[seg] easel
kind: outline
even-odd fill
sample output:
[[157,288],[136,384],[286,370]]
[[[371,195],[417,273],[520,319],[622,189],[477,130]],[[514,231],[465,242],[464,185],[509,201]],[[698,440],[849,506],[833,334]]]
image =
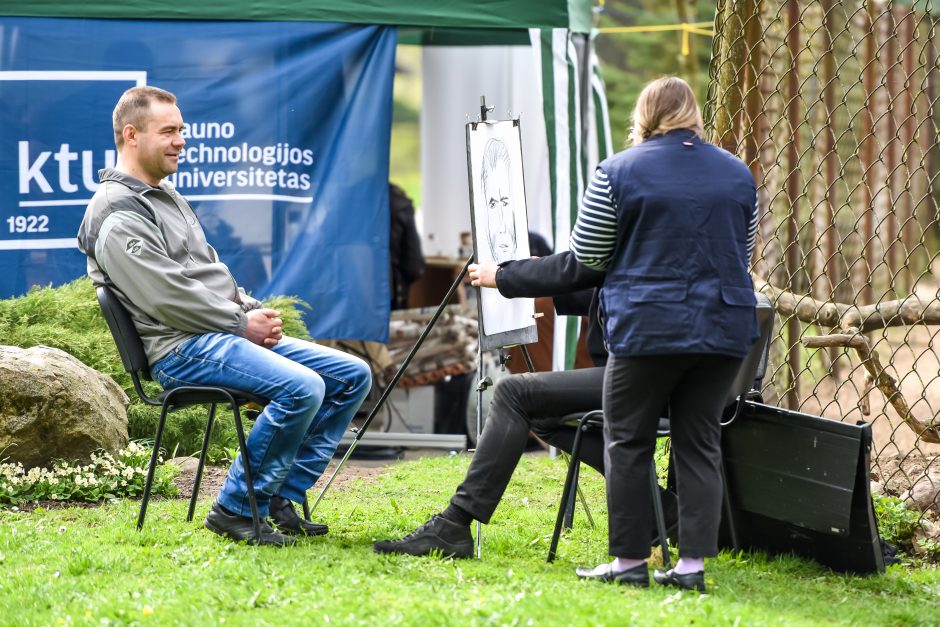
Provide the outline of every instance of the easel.
[[[303,513],[308,520],[317,507],[345,464],[350,458],[371,424],[404,374],[411,361],[463,281],[474,258],[472,254],[467,259],[463,267],[420,336],[362,425],[350,430],[356,434],[344,455],[312,504]],[[480,328],[478,344],[478,365],[477,442],[482,430],[482,403],[483,391],[492,385],[492,380],[483,376],[483,360],[484,344],[488,344],[486,350],[500,349],[500,365],[503,369],[508,358],[505,349],[516,345],[520,346],[529,371],[534,372],[533,362],[524,345],[538,340],[535,326],[488,336],[484,336],[482,321],[483,315],[481,301],[478,297],[478,317]],[[494,109],[485,105],[485,98],[481,96],[480,122],[467,124],[468,134],[471,125],[476,129],[476,124],[487,121],[487,113]],[[477,521],[477,555],[479,558],[481,543],[481,523]],[[516,118],[512,123],[518,127],[520,121]],[[471,204],[473,199],[471,182]]]
[[456,279],[449,289],[439,306],[391,381],[361,427],[351,429],[356,435],[343,457],[309,509],[304,512],[306,519],[314,511],[342,468],[351,456],[370,425],[384,405],[387,399],[403,375],[408,366],[462,282],[474,257],[469,256]]
[[[478,361],[477,368],[478,372],[476,424],[476,442],[479,443],[483,426],[483,395],[485,390],[493,384],[491,378],[483,376],[483,355],[485,351],[498,349],[500,369],[504,371],[509,357],[506,349],[519,345],[529,372],[534,372],[533,363],[525,345],[538,341],[537,330],[533,320],[538,314],[533,316],[532,326],[486,335],[484,329],[483,297],[478,293]],[[471,142],[470,133],[477,130],[478,125],[495,123],[487,118],[494,107],[486,105],[485,96],[481,96],[479,120],[466,124],[468,167],[468,185],[470,193],[471,214],[474,218],[471,222],[474,250],[478,250],[478,237],[474,212],[476,207],[474,193],[474,174],[471,158]],[[476,557],[481,558],[482,536],[482,523],[478,520],[476,524]],[[519,118],[513,118],[512,123],[515,128],[519,128]]]

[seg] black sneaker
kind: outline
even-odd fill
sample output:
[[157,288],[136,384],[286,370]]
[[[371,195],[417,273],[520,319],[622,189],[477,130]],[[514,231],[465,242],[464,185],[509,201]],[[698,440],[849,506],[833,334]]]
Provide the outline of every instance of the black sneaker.
[[328,526],[325,524],[307,521],[300,517],[297,513],[292,502],[288,499],[277,496],[272,496],[270,502],[269,515],[278,531],[284,534],[294,536],[319,536],[328,534]]
[[277,546],[286,546],[296,544],[295,539],[277,532],[264,520],[260,520],[260,537],[256,537],[252,518],[229,513],[223,509],[217,501],[209,511],[205,520],[204,526],[211,531],[219,535],[238,541],[246,541],[250,544]]
[[469,526],[460,525],[444,518],[439,515],[433,515],[430,520],[413,532],[398,540],[385,540],[374,543],[373,548],[377,553],[396,553],[423,556],[438,552],[445,557],[470,558],[473,554],[473,540]]

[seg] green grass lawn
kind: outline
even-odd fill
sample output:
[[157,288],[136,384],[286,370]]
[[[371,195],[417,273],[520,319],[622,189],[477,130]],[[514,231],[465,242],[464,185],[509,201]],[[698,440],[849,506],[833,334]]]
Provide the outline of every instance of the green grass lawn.
[[[13,625],[187,624],[274,625],[362,624],[451,625],[477,624],[524,625],[725,624],[731,625],[868,624],[902,625],[937,622],[940,615],[940,572],[894,566],[884,576],[858,577],[839,575],[800,559],[725,554],[707,564],[708,596],[657,588],[642,590],[578,581],[573,572],[576,565],[593,565],[607,558],[602,480],[587,470],[581,483],[599,526],[592,531],[579,508],[574,529],[563,539],[557,561],[547,565],[545,558],[564,472],[564,462],[540,457],[525,457],[491,525],[485,526],[482,560],[452,560],[376,555],[371,550],[372,541],[406,533],[444,506],[467,466],[468,457],[461,455],[396,464],[378,479],[354,481],[328,493],[316,515],[331,525],[331,534],[285,549],[234,545],[202,529],[199,522],[186,523],[184,500],[152,501],[144,532],[134,530],[137,501],[122,501],[91,509],[75,508],[35,512],[0,511],[0,624]],[[205,500],[197,511],[201,521],[210,503]]]

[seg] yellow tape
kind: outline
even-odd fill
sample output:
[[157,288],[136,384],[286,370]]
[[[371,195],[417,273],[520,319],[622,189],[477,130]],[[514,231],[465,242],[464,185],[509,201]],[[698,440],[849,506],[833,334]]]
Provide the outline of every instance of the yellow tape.
[[677,31],[682,31],[681,52],[684,57],[690,55],[690,34],[696,34],[710,37],[714,36],[714,31],[705,29],[713,26],[712,22],[699,22],[695,23],[685,23],[666,25],[655,25],[623,27],[609,27],[596,29],[600,34],[638,33]]
[[599,28],[597,32],[604,33],[626,33],[655,32],[709,28],[713,26],[712,22],[699,22],[695,23],[685,23],[665,25],[632,26],[624,27],[611,27]]

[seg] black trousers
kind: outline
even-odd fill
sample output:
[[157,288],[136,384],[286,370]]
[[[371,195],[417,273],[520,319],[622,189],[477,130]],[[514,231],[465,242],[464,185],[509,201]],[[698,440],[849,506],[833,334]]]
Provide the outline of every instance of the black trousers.
[[[532,373],[514,375],[498,381],[478,444],[464,480],[450,501],[483,523],[488,523],[501,498],[526,447],[530,430],[552,446],[570,452],[576,432],[575,428],[561,425],[560,420],[567,414],[594,410],[601,406],[604,375],[604,368],[590,368],[573,371]],[[588,431],[582,438],[582,460],[603,474],[604,465],[604,447],[602,434]]]
[[717,355],[668,355],[628,358],[609,357],[605,373],[603,395],[606,480],[609,520],[609,553],[617,558],[644,559],[650,555],[650,537],[653,525],[650,503],[649,469],[655,450],[657,424],[664,406],[669,405],[671,437],[679,502],[679,556],[702,558],[716,555],[722,501],[720,430],[721,413],[730,387],[741,364],[740,358]]

